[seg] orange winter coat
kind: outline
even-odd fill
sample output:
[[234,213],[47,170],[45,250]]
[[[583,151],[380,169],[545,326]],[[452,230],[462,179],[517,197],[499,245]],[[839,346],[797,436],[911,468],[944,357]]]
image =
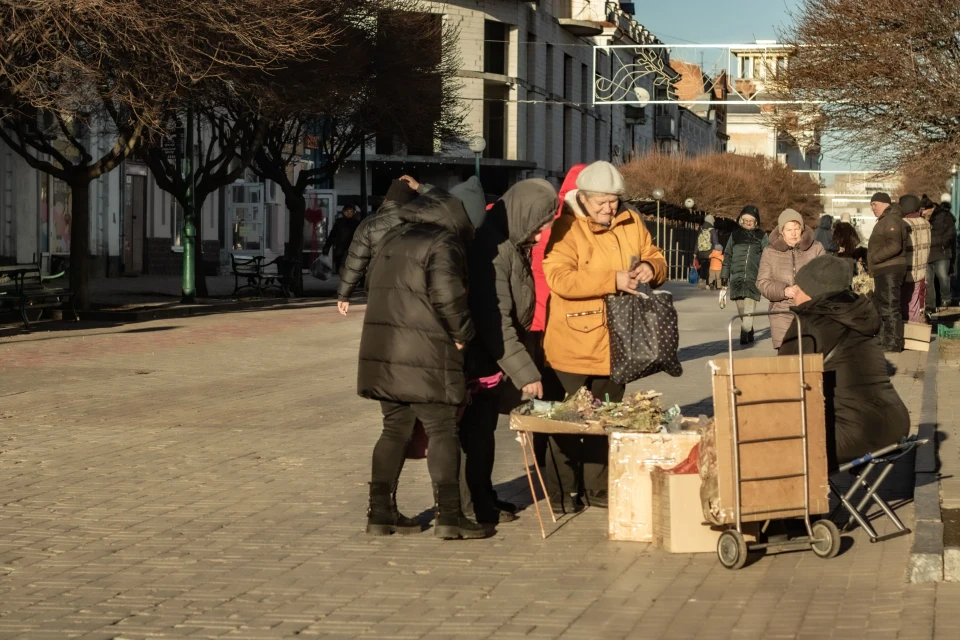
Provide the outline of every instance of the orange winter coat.
[[658,286],[666,280],[667,264],[659,248],[654,245],[650,234],[638,213],[628,205],[622,204],[610,227],[602,227],[582,212],[576,200],[577,189],[566,195],[564,214],[555,222],[543,264],[545,276],[551,290],[544,341],[545,356],[548,366],[559,371],[597,376],[610,376],[610,343],[606,320],[605,296],[616,293],[616,273],[630,268],[631,257],[635,256],[650,264],[654,272],[651,286]]

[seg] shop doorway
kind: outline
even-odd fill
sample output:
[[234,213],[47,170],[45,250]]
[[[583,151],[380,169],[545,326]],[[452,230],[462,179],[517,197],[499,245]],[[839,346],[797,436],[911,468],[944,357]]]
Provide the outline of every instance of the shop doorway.
[[138,170],[136,173],[128,172],[125,178],[124,211],[123,226],[123,275],[139,275],[143,273],[145,238],[145,229],[147,194],[147,177],[145,171],[141,174]]

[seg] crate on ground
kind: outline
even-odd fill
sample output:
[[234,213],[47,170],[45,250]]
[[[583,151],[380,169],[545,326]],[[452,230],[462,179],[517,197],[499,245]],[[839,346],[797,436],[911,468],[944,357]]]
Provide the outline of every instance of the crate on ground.
[[939,324],[937,328],[937,334],[939,338],[948,339],[960,339],[960,328],[955,327],[953,322],[949,324]]

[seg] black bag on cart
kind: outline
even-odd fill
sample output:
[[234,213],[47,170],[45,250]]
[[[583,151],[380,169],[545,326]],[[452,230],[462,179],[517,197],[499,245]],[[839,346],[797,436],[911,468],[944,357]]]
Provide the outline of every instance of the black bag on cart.
[[626,384],[647,376],[663,371],[674,377],[682,375],[682,366],[678,358],[679,339],[678,316],[673,304],[672,294],[666,291],[653,291],[648,285],[641,285],[639,295],[611,295],[606,297],[608,331],[610,336],[611,380],[618,384]]

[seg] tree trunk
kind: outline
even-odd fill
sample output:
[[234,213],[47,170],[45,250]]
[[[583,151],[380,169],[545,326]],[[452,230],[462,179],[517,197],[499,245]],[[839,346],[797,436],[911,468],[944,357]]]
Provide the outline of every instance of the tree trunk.
[[[291,191],[285,194],[288,211],[289,231],[289,242],[287,248],[287,259],[298,261],[303,259],[304,226],[305,218],[306,201],[302,194]],[[300,269],[296,270],[294,281],[294,293],[298,296],[303,296],[303,279],[302,272],[303,268],[309,268],[310,265],[300,265]]]
[[75,179],[70,185],[72,202],[71,209],[70,268],[70,287],[74,294],[76,309],[86,311],[89,307],[89,257],[90,181],[83,178]]

